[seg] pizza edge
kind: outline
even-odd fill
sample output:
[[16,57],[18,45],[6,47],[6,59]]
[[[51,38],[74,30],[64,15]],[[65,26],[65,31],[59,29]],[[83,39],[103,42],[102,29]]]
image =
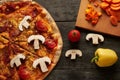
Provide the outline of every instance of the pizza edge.
[[49,25],[50,23],[52,27],[55,35],[58,37],[58,42],[57,47],[53,61],[54,62],[50,65],[52,66],[50,67],[48,72],[44,75],[42,75],[40,80],[41,80],[45,79],[48,74],[49,76],[49,74],[57,64],[60,58],[62,50],[63,44],[62,37],[59,29],[57,25],[54,20],[50,14],[44,7],[39,4],[42,8],[43,12],[46,13],[47,17],[46,17],[49,21]]

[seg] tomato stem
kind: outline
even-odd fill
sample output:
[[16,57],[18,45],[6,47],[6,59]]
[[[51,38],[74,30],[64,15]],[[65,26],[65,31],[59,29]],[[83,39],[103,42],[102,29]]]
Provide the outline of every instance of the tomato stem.
[[73,35],[76,36],[76,32],[73,32]]

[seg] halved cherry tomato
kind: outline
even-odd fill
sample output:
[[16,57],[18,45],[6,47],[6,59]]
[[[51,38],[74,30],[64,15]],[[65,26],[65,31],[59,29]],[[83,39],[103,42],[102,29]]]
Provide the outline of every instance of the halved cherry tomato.
[[50,49],[54,49],[57,45],[57,41],[56,41],[53,39],[46,39],[45,43],[44,43],[47,48]]
[[40,32],[47,32],[48,29],[47,26],[43,21],[40,20],[36,22],[36,29]]
[[29,72],[25,66],[20,66],[19,69],[18,73],[20,78],[20,79],[25,80],[29,78],[30,77],[30,73]]

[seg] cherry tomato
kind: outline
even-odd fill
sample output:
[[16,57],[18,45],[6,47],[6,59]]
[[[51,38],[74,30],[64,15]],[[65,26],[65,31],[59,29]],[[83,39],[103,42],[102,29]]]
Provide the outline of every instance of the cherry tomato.
[[36,29],[40,32],[47,32],[48,29],[46,24],[40,20],[36,22]]
[[68,39],[72,42],[78,42],[80,39],[81,34],[80,33],[78,30],[71,30],[68,34]]
[[25,66],[20,66],[20,67],[18,72],[20,79],[25,80],[23,79],[28,79],[30,77],[30,73],[29,72]]
[[50,49],[54,49],[57,45],[57,41],[56,41],[52,39],[46,39],[45,43],[44,43],[47,48]]

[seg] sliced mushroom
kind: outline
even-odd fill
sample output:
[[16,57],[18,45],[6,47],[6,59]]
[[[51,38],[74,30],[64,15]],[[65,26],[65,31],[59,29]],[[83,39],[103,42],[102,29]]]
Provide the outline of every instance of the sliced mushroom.
[[90,33],[86,36],[86,40],[90,41],[88,40],[92,39],[92,43],[95,44],[99,44],[98,40],[99,42],[99,39],[101,43],[102,42],[104,41],[104,37],[103,36],[99,34]]
[[49,57],[45,57],[37,59],[33,62],[33,68],[36,68],[39,64],[42,72],[47,72],[48,70],[46,63],[47,62],[49,64],[51,64],[51,61]]
[[39,49],[39,39],[42,43],[42,45],[45,41],[45,40],[44,36],[40,35],[31,35],[28,39],[28,43],[30,43],[33,39],[34,41],[34,49]]
[[74,60],[72,59],[76,59],[76,55],[80,56],[78,57],[82,56],[82,51],[80,50],[75,49],[71,49],[71,50],[66,51],[65,56],[68,57],[71,55],[71,59]]
[[13,58],[10,62],[10,66],[13,67],[14,67],[14,63],[17,67],[21,65],[21,63],[20,59],[23,59],[24,61],[25,57],[23,54],[19,54]]
[[26,29],[27,28],[31,25],[26,21],[32,18],[30,17],[32,16],[25,16],[23,20],[20,22],[19,26],[19,30],[22,31],[23,31],[23,25]]

